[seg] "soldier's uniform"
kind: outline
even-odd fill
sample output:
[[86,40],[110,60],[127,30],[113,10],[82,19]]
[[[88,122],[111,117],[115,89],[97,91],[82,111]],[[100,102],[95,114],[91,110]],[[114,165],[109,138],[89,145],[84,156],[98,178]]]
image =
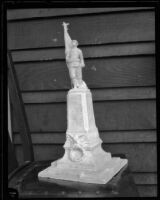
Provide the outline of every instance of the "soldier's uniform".
[[[67,64],[69,71],[70,76],[72,80],[73,85],[79,86],[82,81],[82,69],[81,62],[81,58],[75,58],[71,59],[73,58],[70,59],[70,55],[68,55]],[[77,48],[76,50],[79,50],[79,54],[82,54],[81,50]],[[71,55],[71,52],[70,53]]]

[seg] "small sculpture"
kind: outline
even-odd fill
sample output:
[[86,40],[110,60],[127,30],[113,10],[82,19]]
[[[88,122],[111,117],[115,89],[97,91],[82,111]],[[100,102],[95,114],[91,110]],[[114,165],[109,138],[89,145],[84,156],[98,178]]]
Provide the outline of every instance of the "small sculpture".
[[72,40],[69,35],[68,32],[68,27],[66,27],[70,24],[68,23],[63,22],[64,32],[65,49],[65,53],[67,66],[69,70],[69,74],[71,79],[72,87],[73,85],[74,89],[76,88],[85,88],[87,87],[85,83],[82,79],[82,68],[85,67],[83,56],[83,55],[82,51],[78,48],[77,49],[78,43],[78,41],[76,40]]
[[52,162],[50,166],[38,173],[39,180],[53,181],[53,182],[57,179],[71,181],[86,183],[99,184],[106,184],[110,180],[128,163],[128,159],[122,159],[118,157],[112,157],[111,152],[105,152],[102,147],[102,141],[99,136],[99,132],[95,121],[93,104],[92,95],[90,90],[82,79],[82,68],[85,66],[83,58],[82,51],[77,48],[78,42],[75,40],[71,40],[70,35],[69,37],[67,26],[70,25],[64,22],[63,21],[64,31],[65,49],[66,61],[70,76],[72,84],[73,84],[73,89],[70,89],[67,94],[67,121],[66,140],[63,146],[65,150],[63,157],[57,160]]

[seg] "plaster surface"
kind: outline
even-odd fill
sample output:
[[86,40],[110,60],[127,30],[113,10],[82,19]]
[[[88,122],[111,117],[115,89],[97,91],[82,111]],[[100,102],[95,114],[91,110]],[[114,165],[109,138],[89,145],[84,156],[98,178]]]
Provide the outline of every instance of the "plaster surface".
[[79,89],[72,89],[68,92],[67,99],[67,122],[66,141],[64,145],[65,152],[63,157],[51,163],[49,167],[38,174],[39,179],[57,179],[75,181],[88,183],[105,184],[123,167],[128,163],[127,159],[115,158],[111,156],[111,153],[104,151],[101,145],[102,141],[99,136],[99,133],[95,122],[93,106],[92,95],[88,88],[83,88]]

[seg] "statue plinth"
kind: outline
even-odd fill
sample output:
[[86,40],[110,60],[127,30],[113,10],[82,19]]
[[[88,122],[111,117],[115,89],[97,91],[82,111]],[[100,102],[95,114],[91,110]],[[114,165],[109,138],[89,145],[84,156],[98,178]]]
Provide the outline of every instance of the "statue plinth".
[[99,136],[98,130],[96,126],[94,115],[92,96],[90,91],[87,87],[83,87],[85,88],[72,89],[68,92],[67,99],[67,124],[66,141],[63,147],[64,147],[65,151],[64,156],[56,161],[52,162],[50,167],[42,171],[38,175],[39,179],[45,180],[49,178],[50,179],[57,179],[75,181],[89,183],[104,184],[108,182],[121,168],[127,164],[127,159],[113,158],[110,153],[103,150],[101,146],[102,141]]

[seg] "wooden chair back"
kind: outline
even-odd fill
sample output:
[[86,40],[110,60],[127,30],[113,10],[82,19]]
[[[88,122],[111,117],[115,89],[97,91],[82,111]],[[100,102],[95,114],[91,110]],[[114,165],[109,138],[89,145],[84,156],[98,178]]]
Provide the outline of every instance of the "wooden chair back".
[[24,161],[34,161],[34,156],[32,143],[31,138],[30,129],[28,123],[26,114],[25,110],[24,105],[20,91],[20,90],[16,73],[14,66],[13,60],[12,59],[12,55],[10,50],[9,49],[7,54],[8,68],[8,84],[10,97],[10,101],[11,101],[17,122],[19,131],[21,137],[22,145],[23,149]]

